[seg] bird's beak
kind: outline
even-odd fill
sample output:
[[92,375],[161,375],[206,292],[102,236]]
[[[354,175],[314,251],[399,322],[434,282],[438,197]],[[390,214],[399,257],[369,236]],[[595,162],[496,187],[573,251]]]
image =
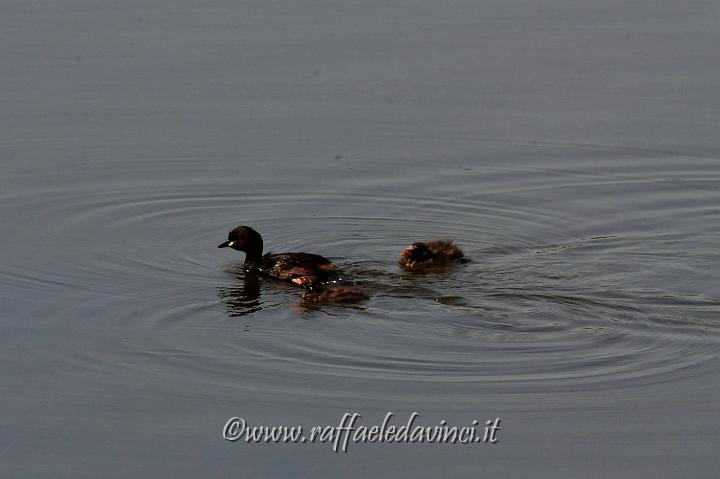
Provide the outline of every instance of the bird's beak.
[[218,248],[232,247],[235,242],[233,241],[228,240],[218,245]]

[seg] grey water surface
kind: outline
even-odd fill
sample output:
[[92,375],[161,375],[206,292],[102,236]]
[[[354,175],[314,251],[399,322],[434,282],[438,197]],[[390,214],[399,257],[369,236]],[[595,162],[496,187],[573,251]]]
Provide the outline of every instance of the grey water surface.
[[[17,478],[414,477],[716,477],[720,431],[720,56],[720,8],[712,1],[340,1],[177,1],[3,0],[0,4],[0,361],[0,476]],[[250,444],[222,439],[223,425],[234,415],[252,425],[337,426],[345,412],[361,414],[357,425],[379,425],[389,411],[399,427],[416,411],[418,425],[468,426],[501,417],[497,444],[353,443],[337,454],[330,443]],[[268,251],[309,251],[330,257],[370,294],[370,300],[350,306],[304,304],[300,288],[265,280],[256,285],[243,274],[241,253],[215,248],[240,223],[261,231]],[[453,238],[473,261],[440,271],[408,274],[397,267],[397,254],[411,242],[431,238]]]

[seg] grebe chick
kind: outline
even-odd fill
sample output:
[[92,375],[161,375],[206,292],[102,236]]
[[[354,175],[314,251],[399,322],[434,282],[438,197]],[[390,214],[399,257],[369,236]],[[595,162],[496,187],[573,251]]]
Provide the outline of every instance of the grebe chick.
[[458,260],[462,259],[464,255],[461,249],[451,241],[439,240],[431,240],[424,242],[417,242],[413,243],[401,253],[399,262],[402,267],[408,270],[415,270],[433,266],[446,264]]
[[309,303],[338,303],[342,304],[355,303],[369,299],[368,295],[361,289],[357,287],[334,287],[323,290],[306,292],[303,296],[303,300]]

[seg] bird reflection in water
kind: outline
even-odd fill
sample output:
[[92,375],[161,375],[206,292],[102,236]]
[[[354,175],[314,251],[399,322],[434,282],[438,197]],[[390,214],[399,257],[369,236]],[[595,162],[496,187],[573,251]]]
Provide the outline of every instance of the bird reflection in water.
[[231,272],[242,285],[230,287],[219,287],[220,295],[225,303],[230,317],[235,317],[249,315],[264,308],[260,299],[260,281],[258,275],[253,272],[243,272]]
[[[274,304],[261,301],[261,290],[262,278],[255,272],[242,270],[229,272],[242,284],[231,287],[219,287],[220,295],[226,305],[230,317],[238,317],[247,315],[273,306]],[[368,299],[368,295],[361,289],[351,283],[349,284],[316,291],[307,291],[299,297],[299,301],[291,307],[298,313],[320,310],[324,305],[345,306],[352,306],[364,300]],[[287,287],[293,292],[303,291],[296,287]]]

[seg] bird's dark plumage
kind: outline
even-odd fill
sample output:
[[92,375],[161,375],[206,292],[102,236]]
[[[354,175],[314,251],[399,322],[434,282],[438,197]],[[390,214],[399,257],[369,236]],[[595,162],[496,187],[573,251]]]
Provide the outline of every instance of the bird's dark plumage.
[[220,244],[218,248],[228,247],[247,253],[244,265],[247,271],[252,271],[264,276],[292,282],[310,290],[321,288],[326,283],[335,281],[339,279],[339,272],[333,263],[322,256],[315,254],[296,252],[262,255],[263,243],[261,235],[251,227],[245,226],[239,226],[229,232],[227,241]]
[[408,270],[414,270],[434,266],[446,264],[457,260],[461,260],[464,256],[462,250],[451,241],[437,240],[432,240],[424,242],[416,242],[412,244],[401,253],[399,262],[402,267]]

